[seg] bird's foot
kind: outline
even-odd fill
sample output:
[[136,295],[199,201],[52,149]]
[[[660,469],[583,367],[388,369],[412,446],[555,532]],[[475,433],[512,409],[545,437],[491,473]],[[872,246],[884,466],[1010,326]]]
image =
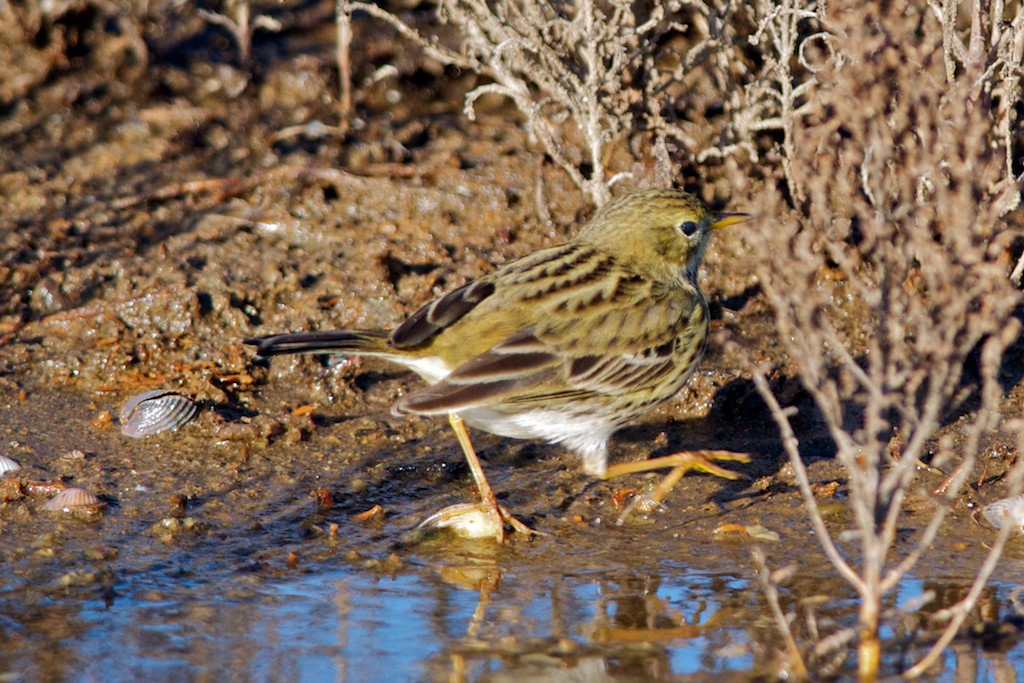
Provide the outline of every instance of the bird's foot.
[[459,537],[470,539],[491,538],[500,543],[504,541],[506,525],[516,532],[528,535],[541,535],[539,531],[533,529],[518,519],[500,504],[465,503],[449,506],[433,514],[418,525],[417,529],[438,528],[447,529]]
[[749,454],[722,450],[699,450],[697,451],[682,452],[654,459],[661,466],[671,466],[682,470],[681,475],[690,470],[701,471],[712,475],[731,480],[735,480],[743,476],[742,474],[716,465],[711,461],[720,461],[746,463],[752,462]]
[[634,463],[623,463],[609,467],[606,478],[631,472],[646,471],[668,467],[673,468],[651,492],[635,496],[616,521],[616,525],[622,525],[629,516],[636,512],[647,514],[663,507],[661,502],[687,471],[696,470],[731,480],[737,480],[742,474],[717,465],[713,461],[723,461],[747,463],[751,460],[749,454],[720,450],[700,450],[678,453]]
[[752,460],[748,454],[721,450],[694,450],[643,460],[619,463],[609,466],[602,478],[609,479],[623,475],[673,467],[673,474],[679,473],[675,478],[676,482],[688,470],[697,470],[731,480],[739,478],[741,474],[716,465],[711,461],[726,461],[748,463]]

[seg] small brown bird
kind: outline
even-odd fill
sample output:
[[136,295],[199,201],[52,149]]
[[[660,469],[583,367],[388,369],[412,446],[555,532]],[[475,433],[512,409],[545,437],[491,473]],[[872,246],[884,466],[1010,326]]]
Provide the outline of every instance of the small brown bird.
[[[708,305],[696,282],[697,270],[713,231],[741,221],[742,214],[714,214],[699,199],[679,190],[638,190],[604,206],[571,242],[529,254],[424,306],[394,330],[343,330],[278,334],[245,340],[260,356],[291,354],[359,354],[384,358],[414,370],[430,384],[400,399],[393,409],[398,414],[447,415],[465,453],[482,500],[480,504],[446,507],[427,522],[439,525],[459,526],[464,533],[491,535],[501,541],[505,522],[518,531],[533,532],[499,504],[486,480],[463,423],[509,438],[539,439],[562,444],[582,456],[584,472],[602,478],[669,467],[673,469],[652,496],[660,499],[689,468],[735,479],[736,473],[717,466],[709,460],[749,461],[746,455],[723,451],[688,452],[642,461],[607,466],[607,443],[612,433],[677,394],[703,357],[708,336]],[[483,519],[485,531],[465,531]]]

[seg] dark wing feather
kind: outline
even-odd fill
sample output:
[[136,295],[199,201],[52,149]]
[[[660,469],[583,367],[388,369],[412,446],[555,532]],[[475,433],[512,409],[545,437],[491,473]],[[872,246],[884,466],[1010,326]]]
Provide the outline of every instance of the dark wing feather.
[[390,338],[389,345],[393,348],[407,348],[416,346],[428,340],[463,317],[494,292],[494,284],[489,281],[478,280],[463,286],[421,308],[395,329]]
[[453,412],[470,407],[500,402],[528,391],[532,387],[550,378],[562,364],[561,357],[547,349],[529,330],[496,345],[486,352],[471,359],[456,369],[443,380],[429,387],[406,396],[396,404],[394,411],[424,414]]
[[403,397],[393,406],[394,414],[411,413],[425,415],[449,413],[499,402],[504,396],[516,394],[523,389],[535,383],[535,379],[530,376],[466,384],[450,382],[446,379],[428,388]]

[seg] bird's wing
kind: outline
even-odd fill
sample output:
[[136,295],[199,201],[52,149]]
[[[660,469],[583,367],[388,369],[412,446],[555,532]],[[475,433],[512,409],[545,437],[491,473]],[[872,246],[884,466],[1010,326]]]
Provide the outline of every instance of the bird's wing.
[[389,339],[389,345],[393,348],[402,349],[416,346],[427,341],[462,318],[496,290],[493,282],[485,280],[477,280],[452,291],[419,309],[394,330]]
[[547,391],[539,389],[507,398],[508,403],[526,407],[533,405],[555,406],[561,403],[569,403],[602,394],[617,395],[655,383],[674,371],[674,341],[655,347],[647,348],[638,353],[578,356],[570,360],[565,367],[565,387]]
[[[542,250],[508,263],[492,273],[452,291],[419,309],[394,330],[387,344],[394,349],[407,349],[436,343],[443,333],[470,314],[480,314],[497,324],[489,326],[494,333],[496,327],[501,329],[506,338],[510,338],[530,325],[525,323],[520,329],[507,329],[508,311],[499,310],[500,303],[491,298],[498,287],[529,289],[537,279],[550,275],[551,264],[557,265],[564,261],[570,261],[582,250],[578,245],[566,244]],[[502,341],[500,336],[489,341],[491,345]]]
[[513,396],[521,395],[544,381],[555,373],[562,360],[535,337],[532,331],[525,331],[472,358],[454,370],[443,380],[400,399],[395,406],[396,412],[431,414],[454,412],[468,408],[502,402]]
[[[607,394],[615,395],[657,382],[676,369],[678,349],[687,344],[702,348],[707,313],[698,296],[685,291],[664,290],[651,294],[652,298],[626,306],[607,305],[585,309],[573,316],[551,316],[495,345],[456,368],[442,381],[406,396],[396,406],[396,411],[424,414],[438,414],[497,404],[554,407]],[[691,342],[690,333],[699,336]]]

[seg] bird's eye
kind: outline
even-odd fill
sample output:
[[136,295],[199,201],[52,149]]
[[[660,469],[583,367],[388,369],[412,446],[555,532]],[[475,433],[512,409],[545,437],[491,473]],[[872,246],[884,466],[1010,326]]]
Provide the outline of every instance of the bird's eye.
[[691,236],[698,231],[698,224],[693,221],[685,221],[678,225],[677,226],[677,230],[681,233],[687,236]]

